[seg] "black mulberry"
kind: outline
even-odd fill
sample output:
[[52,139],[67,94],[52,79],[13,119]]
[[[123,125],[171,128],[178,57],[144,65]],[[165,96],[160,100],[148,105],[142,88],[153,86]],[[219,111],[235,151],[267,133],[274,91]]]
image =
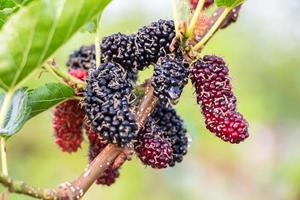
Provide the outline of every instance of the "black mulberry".
[[[150,25],[142,27],[138,31],[135,35],[135,39],[134,43],[136,50],[136,54],[135,52],[137,63],[138,70],[142,70],[144,66],[147,66],[152,63],[156,63],[159,58],[171,53],[171,45],[176,35],[175,30],[174,22],[170,20],[160,20],[157,22],[152,22]],[[176,42],[174,48],[175,53],[179,52],[179,46]]]
[[160,58],[154,68],[154,73],[152,81],[152,85],[154,89],[154,95],[158,97],[160,100],[165,101],[169,100],[172,102],[176,102],[179,98],[185,85],[188,83],[188,77],[189,73],[188,68],[189,64],[180,57],[178,58],[168,55],[168,56]]
[[90,73],[85,92],[85,109],[89,120],[94,128],[100,135],[102,137],[112,143],[116,143],[120,146],[123,146],[131,141],[131,140],[136,138],[137,126],[135,117],[130,108],[131,106],[130,97],[132,89],[132,84],[126,71],[123,67],[115,63],[108,62],[101,65]]
[[82,46],[77,50],[75,51],[70,55],[66,65],[70,68],[68,69],[76,69],[80,68],[86,70],[88,70],[95,67],[96,65],[96,58],[95,49],[95,45],[90,45],[88,46]]

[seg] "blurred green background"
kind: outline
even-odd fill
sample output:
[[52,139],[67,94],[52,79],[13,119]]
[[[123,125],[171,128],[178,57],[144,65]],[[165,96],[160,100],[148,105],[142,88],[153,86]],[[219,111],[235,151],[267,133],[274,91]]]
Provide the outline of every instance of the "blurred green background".
[[[300,4],[299,0],[288,0],[284,1],[276,0],[249,0],[243,7],[239,21],[228,29],[220,32],[213,38],[205,50],[205,54],[222,55],[229,65],[235,93],[238,98],[239,111],[249,120],[251,137],[245,142],[238,145],[233,145],[223,142],[207,131],[194,97],[191,85],[186,88],[183,96],[176,108],[181,115],[192,138],[188,154],[182,163],[171,169],[155,170],[144,166],[135,158],[122,167],[120,177],[115,184],[110,187],[106,187],[95,185],[90,189],[83,199],[129,200],[154,200],[158,199],[171,200],[227,199],[234,200],[262,199],[267,200],[300,200],[300,108],[299,104],[300,96],[300,39],[299,14]],[[39,115],[27,123],[22,130],[8,141],[8,162],[10,176],[37,186],[46,187],[55,187],[59,183],[76,178],[83,170],[87,163],[87,139],[83,144],[81,150],[74,154],[61,153],[54,141],[51,123],[51,111]],[[160,18],[172,18],[170,0],[114,0],[104,12],[101,24],[101,34],[106,35],[116,32],[130,33],[136,31],[138,27]],[[86,33],[78,33],[53,56],[62,66],[71,52],[83,44],[91,44],[94,40],[93,35]],[[49,82],[54,81],[44,72],[40,79],[38,75],[29,84],[35,87],[42,82]],[[18,200],[31,198],[10,193],[9,199]],[[150,76],[149,70],[142,77]]]

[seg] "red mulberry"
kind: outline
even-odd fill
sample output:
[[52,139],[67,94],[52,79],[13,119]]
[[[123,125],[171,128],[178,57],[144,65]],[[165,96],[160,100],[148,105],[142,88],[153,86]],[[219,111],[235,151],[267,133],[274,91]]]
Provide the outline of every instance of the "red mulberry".
[[[193,9],[196,9],[197,5],[199,1],[200,0],[190,0],[190,3]],[[206,0],[204,6],[205,9],[211,6],[214,2],[214,0]]]
[[170,105],[163,103],[159,103],[154,110],[151,116],[157,123],[157,125],[164,134],[164,138],[166,138],[171,144],[173,152],[173,159],[171,163],[168,165],[173,166],[174,166],[176,162],[180,163],[183,159],[183,156],[187,154],[188,146],[188,142],[187,129],[185,128],[183,120],[180,117],[176,112],[176,110]]
[[169,141],[165,138],[164,137],[162,132],[157,127],[153,126],[148,123],[143,130],[139,132],[138,137],[138,141],[135,145],[135,149],[139,158],[144,164],[152,167],[153,168],[159,168],[157,169],[166,168],[173,160],[173,152],[172,147]]
[[239,143],[248,137],[248,124],[241,114],[237,112],[236,105],[236,98],[232,92],[232,88],[228,74],[228,68],[222,58],[215,56],[204,56],[204,58],[196,61],[193,65],[191,72],[191,79],[197,94],[197,102],[201,105],[203,114],[205,118],[206,127],[212,132],[225,141],[228,141],[232,143]]
[[95,130],[99,132],[100,136],[112,143],[116,143],[120,146],[123,146],[136,138],[137,126],[134,114],[131,110],[131,104],[130,99],[132,88],[133,87],[127,72],[118,64],[109,62],[100,65],[91,72],[87,81],[87,86],[85,90],[85,110],[90,121]]
[[85,80],[88,74],[88,72],[86,70],[78,68],[79,69],[74,68],[76,69],[71,69],[69,70],[69,74],[76,78],[81,80]]
[[179,98],[185,85],[188,83],[188,68],[189,64],[181,58],[176,58],[171,56],[167,56],[159,59],[158,63],[154,66],[154,73],[152,81],[152,85],[154,89],[154,95],[158,97],[160,100],[165,101],[169,100],[172,102],[176,102]]
[[80,146],[83,139],[82,133],[83,119],[85,114],[83,109],[81,107],[78,100],[69,100],[55,107],[54,112],[53,125],[56,141],[57,144],[61,147],[62,151],[69,152],[76,152]]
[[[88,128],[87,132],[89,140],[90,145],[89,146],[89,162],[92,162],[103,149],[107,146],[108,142],[102,138],[94,131],[90,128]],[[100,184],[109,186],[114,183],[117,178],[118,178],[120,174],[118,169],[112,169],[112,166],[109,166],[104,172],[96,181],[97,184]]]

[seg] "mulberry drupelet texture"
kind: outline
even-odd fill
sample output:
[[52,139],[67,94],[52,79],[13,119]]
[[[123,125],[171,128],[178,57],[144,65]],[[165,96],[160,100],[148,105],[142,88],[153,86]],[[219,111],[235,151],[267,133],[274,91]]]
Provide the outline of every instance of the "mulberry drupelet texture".
[[62,151],[71,153],[72,152],[76,152],[80,146],[83,139],[82,130],[83,123],[83,119],[85,114],[83,109],[82,109],[78,100],[69,100],[55,107],[54,111],[53,124],[55,140],[57,144],[61,147]]
[[210,131],[225,141],[228,141],[232,143],[238,143],[244,140],[249,136],[248,131],[248,124],[241,114],[237,112],[236,103],[236,98],[233,93],[228,73],[229,71],[223,59],[216,56],[204,56],[204,59],[198,59],[193,65],[191,72],[191,79],[196,91],[197,97],[197,101],[201,106],[203,115],[204,115],[206,126]]
[[134,114],[131,110],[131,104],[130,99],[132,88],[132,82],[129,78],[128,74],[120,64],[108,62],[102,64],[91,72],[87,81],[87,85],[84,96],[85,108],[86,113],[91,124],[100,135],[102,137],[111,143],[115,143],[120,146],[124,146],[132,140],[136,138],[137,130],[137,126]]
[[181,57],[175,57],[168,55],[168,56],[160,58],[154,68],[154,72],[152,80],[152,85],[154,89],[154,95],[158,97],[162,101],[166,101],[170,100],[172,103],[177,102],[181,94],[184,87],[188,82],[188,77],[189,73],[188,68],[189,64]]
[[90,45],[88,46],[82,46],[77,50],[75,51],[70,55],[68,60],[66,64],[69,68],[70,69],[76,69],[80,68],[81,69],[88,70],[92,68],[96,67],[96,62],[95,45]]
[[146,165],[159,169],[166,168],[173,160],[173,152],[171,144],[164,136],[164,135],[158,126],[156,126],[154,121],[149,119],[143,130],[140,131],[138,135],[138,142],[135,143],[135,150],[140,160]]

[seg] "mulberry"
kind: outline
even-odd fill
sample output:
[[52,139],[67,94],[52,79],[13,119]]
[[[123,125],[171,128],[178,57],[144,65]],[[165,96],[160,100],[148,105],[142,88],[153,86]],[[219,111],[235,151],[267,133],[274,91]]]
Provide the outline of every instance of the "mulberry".
[[204,58],[196,61],[193,65],[191,72],[191,79],[197,94],[197,102],[201,105],[203,114],[205,118],[206,127],[213,133],[225,141],[228,141],[232,143],[239,143],[248,137],[248,124],[241,114],[237,112],[236,103],[236,98],[233,93],[228,73],[229,71],[223,59],[216,56],[204,56]]
[[[206,0],[203,7],[205,8],[203,9],[209,8],[214,2],[214,0]],[[190,3],[193,9],[196,9],[197,5],[199,1],[200,0],[190,0]]]
[[[169,53],[172,53],[170,48],[173,41],[176,35],[175,30],[174,22],[170,20],[160,20],[157,22],[153,22],[149,25],[141,28],[138,31],[135,35],[135,39],[134,43],[136,48],[135,51],[137,66],[138,70],[142,70],[144,66],[147,66],[152,63],[156,63],[159,58],[164,56]],[[175,48],[174,52],[179,53],[179,46],[176,42],[173,48]]]
[[157,129],[154,124],[154,126],[150,125],[153,121],[148,121],[148,123],[143,130],[139,132],[138,137],[138,141],[135,145],[135,152],[136,150],[138,156],[142,162],[146,165],[150,166],[153,168],[159,168],[157,169],[166,168],[173,160],[173,152],[172,147],[170,143],[163,135],[163,134],[158,127]]
[[75,69],[70,69],[69,72],[70,75],[74,77],[83,81],[84,80],[85,80],[88,74],[89,73],[85,70],[80,68],[73,68]]
[[96,62],[95,45],[91,45],[87,46],[81,46],[79,49],[75,51],[70,55],[68,60],[66,64],[69,68],[70,69],[76,69],[80,68],[81,69],[88,70],[96,67]]
[[135,66],[137,64],[135,60],[134,43],[134,37],[125,35],[120,33],[116,33],[104,38],[100,46],[101,50],[101,59],[102,63],[107,62],[114,62],[119,64],[125,68],[125,69],[129,70]]
[[87,81],[87,86],[85,90],[85,110],[90,121],[95,130],[99,133],[101,137],[107,140],[111,143],[115,143],[121,146],[123,146],[131,141],[131,140],[136,138],[137,126],[135,117],[130,108],[131,106],[130,97],[132,89],[132,84],[130,80],[128,80],[128,73],[118,64],[109,62],[102,64],[91,72]]
[[188,146],[188,140],[187,131],[185,127],[184,128],[184,123],[183,121],[172,106],[164,103],[159,103],[154,110],[151,116],[157,123],[157,126],[159,126],[161,131],[164,133],[164,136],[171,144],[173,152],[173,159],[171,163],[168,165],[173,166],[174,166],[176,162],[180,163],[183,159],[183,156],[187,154]]
[[[93,128],[88,128],[88,130],[87,131],[90,145],[89,146],[89,162],[92,162],[103,149],[107,146],[108,142],[99,136],[96,132],[91,129]],[[109,166],[104,172],[96,181],[97,184],[105,185],[109,186],[114,183],[117,178],[118,178],[120,174],[118,169],[112,169],[112,166]]]
[[172,56],[167,56],[159,59],[158,63],[154,66],[154,73],[152,81],[152,85],[154,89],[154,95],[158,97],[160,100],[165,101],[169,100],[172,102],[176,102],[179,98],[185,85],[188,83],[188,74],[189,76],[188,68],[189,64],[181,58],[171,57]]
[[83,119],[85,114],[83,109],[82,109],[78,100],[69,100],[55,107],[54,112],[53,124],[54,132],[57,144],[61,147],[62,151],[71,153],[72,152],[76,152],[80,146],[83,139],[82,130],[83,123]]
[[227,27],[233,23],[236,22],[239,16],[240,8],[241,10],[241,5],[240,5],[236,7],[227,15],[227,16],[222,23],[221,22],[220,28],[223,29]]

